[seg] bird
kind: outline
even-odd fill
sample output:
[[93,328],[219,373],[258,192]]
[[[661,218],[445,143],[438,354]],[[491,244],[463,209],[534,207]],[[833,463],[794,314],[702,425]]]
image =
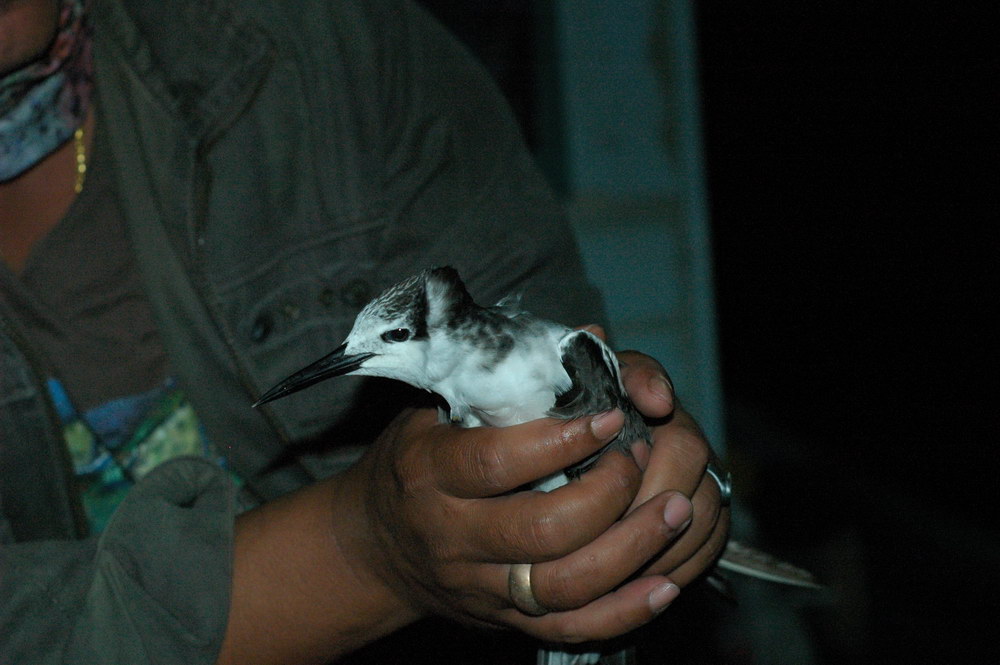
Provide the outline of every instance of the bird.
[[[373,376],[399,380],[442,397],[442,419],[461,427],[506,427],[545,417],[572,419],[617,408],[624,414],[624,424],[618,435],[592,456],[531,484],[534,490],[551,491],[580,476],[596,464],[601,455],[616,449],[629,456],[631,444],[640,439],[652,446],[652,432],[626,392],[615,353],[598,335],[535,316],[522,309],[520,294],[511,294],[492,306],[478,306],[453,266],[428,268],[387,288],[362,308],[342,345],[276,384],[260,397],[254,407],[279,399],[327,379],[344,375]],[[783,583],[807,587],[818,586],[810,573],[731,540],[718,563],[721,568]],[[538,663],[545,665],[591,665],[598,662],[630,662],[630,656],[621,654],[603,658],[599,651],[569,652],[550,645],[541,649]]]

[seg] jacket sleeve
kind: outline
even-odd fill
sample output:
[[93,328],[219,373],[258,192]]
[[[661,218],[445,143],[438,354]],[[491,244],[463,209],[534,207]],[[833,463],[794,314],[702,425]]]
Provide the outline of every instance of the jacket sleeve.
[[603,321],[602,303],[598,292],[585,278],[577,244],[562,207],[530,155],[509,106],[485,70],[451,35],[414,3],[403,2],[383,20],[384,57],[379,68],[380,102],[374,106],[384,111],[383,125],[376,133],[384,166],[383,206],[392,222],[382,255],[396,275],[407,275],[434,264],[450,263],[460,271],[474,297],[482,303],[494,302],[512,291],[522,291],[527,310],[571,325]]
[[138,665],[163,662],[214,663],[225,631],[229,600],[235,497],[234,489],[228,477],[209,461],[181,459],[160,466],[131,490],[101,536],[79,541],[44,541],[2,545],[0,556],[0,660],[15,664],[97,663]]

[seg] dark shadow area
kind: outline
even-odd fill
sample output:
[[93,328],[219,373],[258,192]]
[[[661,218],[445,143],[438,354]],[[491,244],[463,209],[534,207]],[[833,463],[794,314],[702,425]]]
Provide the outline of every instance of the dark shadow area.
[[741,489],[759,516],[766,540],[786,551],[800,551],[838,585],[834,610],[813,618],[825,662],[991,662],[997,653],[988,628],[998,615],[1000,545],[990,432],[997,420],[986,396],[994,393],[992,285],[997,248],[997,126],[991,92],[1000,69],[985,28],[997,19],[985,4],[883,3],[700,3],[699,12],[704,125],[715,254],[723,375],[729,410],[730,441],[747,481]]

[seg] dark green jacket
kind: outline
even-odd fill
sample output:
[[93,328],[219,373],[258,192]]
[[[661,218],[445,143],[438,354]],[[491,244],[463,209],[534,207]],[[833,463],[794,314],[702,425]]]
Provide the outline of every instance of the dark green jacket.
[[[246,483],[245,499],[265,500],[335,471],[384,423],[382,407],[396,400],[384,383],[328,382],[259,411],[249,406],[266,387],[341,342],[361,305],[384,287],[425,267],[450,263],[460,270],[478,301],[494,301],[511,290],[524,290],[527,308],[572,324],[600,317],[599,297],[584,281],[575,245],[554,200],[526,153],[505,105],[486,76],[436,24],[409,2],[308,0],[93,0],[99,124],[96,140],[110,143],[128,232],[171,364],[213,439]],[[27,340],[0,314],[0,661],[23,663],[213,663],[225,627],[236,495],[225,477],[206,461],[167,463],[135,487],[100,537],[86,537],[62,440]]]

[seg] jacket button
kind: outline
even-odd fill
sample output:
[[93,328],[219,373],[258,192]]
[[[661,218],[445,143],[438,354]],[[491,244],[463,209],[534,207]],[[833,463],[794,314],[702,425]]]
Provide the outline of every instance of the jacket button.
[[264,342],[273,330],[273,317],[268,313],[261,313],[254,321],[250,333],[251,340],[256,343]]
[[355,309],[361,309],[370,299],[371,287],[367,281],[360,279],[355,279],[344,285],[341,290],[341,300],[348,306]]

